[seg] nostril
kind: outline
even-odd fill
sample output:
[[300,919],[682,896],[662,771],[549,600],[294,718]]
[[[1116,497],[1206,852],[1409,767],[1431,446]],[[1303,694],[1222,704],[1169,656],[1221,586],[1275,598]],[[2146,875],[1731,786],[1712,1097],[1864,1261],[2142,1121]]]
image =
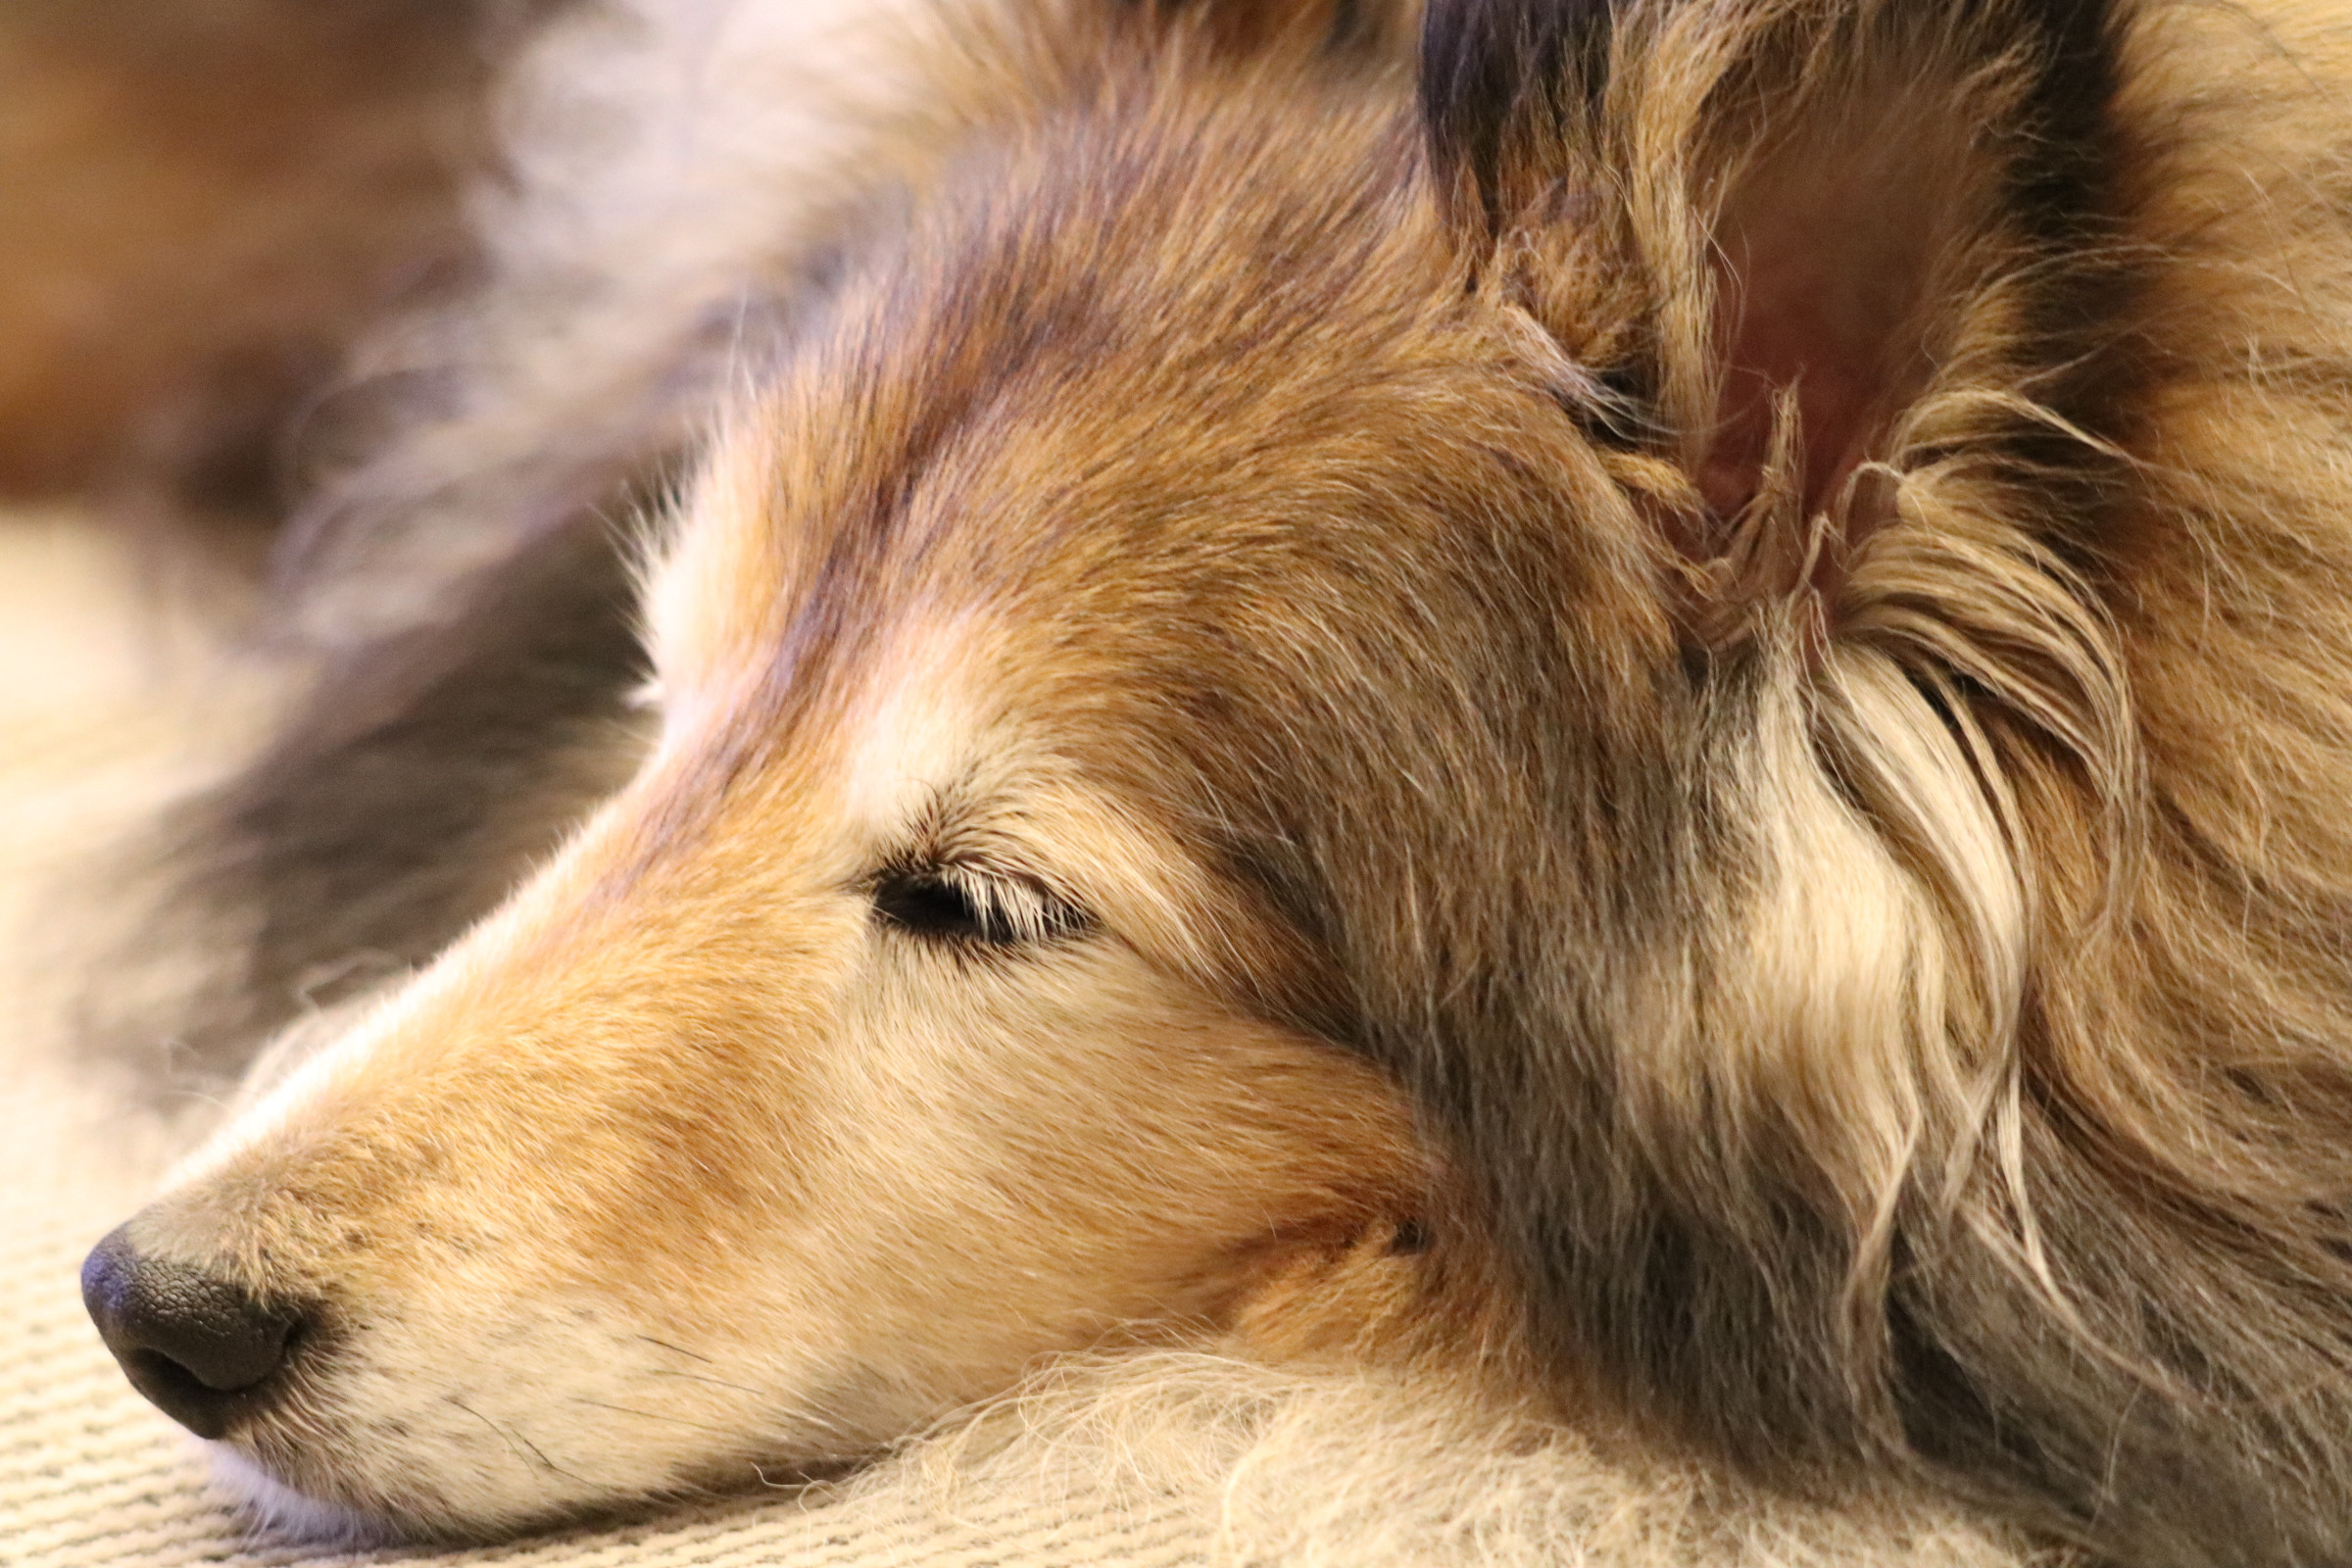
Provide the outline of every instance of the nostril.
[[120,1362],[134,1387],[166,1411],[205,1404],[215,1395],[224,1391],[212,1390],[181,1363],[159,1351],[144,1349],[133,1349],[118,1355]]
[[141,1253],[123,1227],[111,1234],[92,1250],[81,1271],[84,1301],[101,1335],[137,1392],[202,1438],[223,1435],[232,1417],[267,1402],[263,1386],[283,1364],[305,1319],[302,1310],[288,1303],[267,1301],[237,1283],[192,1263]]

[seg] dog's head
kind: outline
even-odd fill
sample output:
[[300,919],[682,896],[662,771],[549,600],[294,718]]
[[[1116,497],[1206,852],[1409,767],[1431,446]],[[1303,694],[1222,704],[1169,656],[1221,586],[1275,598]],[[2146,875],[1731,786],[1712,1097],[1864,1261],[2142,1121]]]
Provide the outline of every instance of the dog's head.
[[985,102],[774,371],[724,417],[646,578],[662,731],[640,772],[495,914],[274,1085],[90,1264],[93,1306],[142,1389],[218,1445],[257,1496],[426,1530],[480,1530],[855,1457],[1067,1349],[1237,1334],[1265,1352],[1509,1358],[1523,1337],[1562,1390],[1582,1374],[1738,1447],[1879,1430],[1890,1231],[1918,1169],[1971,1134],[2024,935],[2019,878],[1954,678],[1974,644],[1940,636],[1936,552],[1970,533],[2019,652],[1964,668],[1978,693],[2025,680],[2054,727],[2098,675],[2041,656],[2078,630],[2069,599],[2003,529],[1998,456],[2052,429],[2016,390],[2027,270],[2092,201],[2099,28],[2089,6],[1441,4],[1428,20],[1420,82],[1376,34],[1073,1],[1049,26],[981,43]]

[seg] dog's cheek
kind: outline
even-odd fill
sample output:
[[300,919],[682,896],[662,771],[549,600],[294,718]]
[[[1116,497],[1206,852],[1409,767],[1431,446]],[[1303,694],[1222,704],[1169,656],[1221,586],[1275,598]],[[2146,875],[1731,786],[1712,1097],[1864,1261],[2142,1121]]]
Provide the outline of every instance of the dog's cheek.
[[1288,1245],[1255,1261],[1230,1334],[1239,1351],[1252,1358],[1278,1362],[1346,1359],[1399,1348],[1424,1291],[1420,1255],[1399,1252],[1385,1237],[1395,1227],[1381,1226],[1353,1236],[1328,1237]]
[[1444,1368],[1449,1376],[1499,1388],[1512,1383],[1527,1388],[1522,1347],[1506,1295],[1495,1288],[1492,1267],[1433,1239],[1428,1219],[1401,1213],[1356,1229],[1328,1232],[1272,1246],[1254,1259],[1227,1336],[1236,1354],[1278,1364],[1372,1366],[1396,1370]]

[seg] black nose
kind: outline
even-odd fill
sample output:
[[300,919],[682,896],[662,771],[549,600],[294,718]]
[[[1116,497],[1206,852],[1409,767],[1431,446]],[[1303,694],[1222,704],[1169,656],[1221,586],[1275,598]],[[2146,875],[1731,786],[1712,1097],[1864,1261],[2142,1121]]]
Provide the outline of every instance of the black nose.
[[298,1307],[263,1302],[238,1285],[184,1262],[140,1254],[123,1226],[107,1236],[88,1255],[80,1275],[85,1305],[110,1349],[139,1394],[201,1438],[221,1437],[234,1417],[266,1407],[274,1388],[265,1386],[284,1362],[305,1317]]

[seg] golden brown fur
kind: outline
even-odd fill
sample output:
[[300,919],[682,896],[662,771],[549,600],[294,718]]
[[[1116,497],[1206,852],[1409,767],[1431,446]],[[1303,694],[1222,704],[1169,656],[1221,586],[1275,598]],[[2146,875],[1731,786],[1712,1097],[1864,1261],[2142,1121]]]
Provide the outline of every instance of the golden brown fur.
[[644,591],[662,729],[640,772],[503,906],[412,982],[304,1049],[130,1235],[315,1316],[283,1400],[228,1435],[255,1487],[419,1529],[484,1529],[868,1451],[1063,1351],[1176,1343],[1407,1378],[1491,1432],[1569,1429],[1824,1502],[1909,1487],[2128,1563],[2326,1562],[2352,1551],[2352,171],[2339,50],[2315,8],[1799,0],[1433,5],[1415,77],[1393,18],[1067,3],[924,30],[887,194],[847,204],[826,278],[721,400]]

